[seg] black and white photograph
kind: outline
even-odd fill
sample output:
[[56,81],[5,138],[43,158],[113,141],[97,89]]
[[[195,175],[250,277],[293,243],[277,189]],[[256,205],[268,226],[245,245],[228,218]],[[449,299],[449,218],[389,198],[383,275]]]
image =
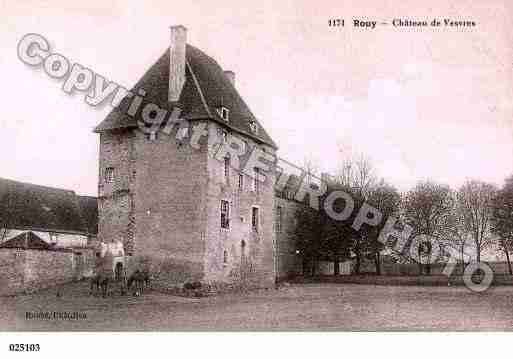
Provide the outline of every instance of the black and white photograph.
[[[186,332],[191,347],[201,350],[200,333],[236,335],[295,332],[298,345],[323,332],[337,333],[349,347],[351,333],[359,332],[360,348],[369,347],[373,336],[393,332],[421,335],[428,333],[467,334],[513,331],[513,3],[508,0],[358,1],[121,1],[1,0],[0,64],[2,71],[0,133],[0,330],[6,334],[0,352],[16,357],[18,352],[56,353],[52,337],[81,343],[77,355],[103,351],[95,338],[124,339],[124,357],[133,357],[139,339],[179,342],[178,332]],[[255,337],[245,337],[247,347],[267,346]],[[377,356],[385,344],[376,341]],[[35,331],[48,337],[32,337]]]

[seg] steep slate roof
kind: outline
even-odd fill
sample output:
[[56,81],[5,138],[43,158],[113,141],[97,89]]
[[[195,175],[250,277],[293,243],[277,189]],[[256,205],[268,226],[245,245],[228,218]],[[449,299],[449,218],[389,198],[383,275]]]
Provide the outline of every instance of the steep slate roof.
[[91,233],[89,230],[95,229],[97,210],[92,198],[82,199],[72,191],[42,186],[9,180],[0,178],[0,227],[75,233],[88,234],[96,234],[97,231]]
[[14,248],[35,249],[49,249],[52,247],[48,243],[32,232],[30,231],[28,232],[20,233],[20,234],[0,244],[0,248]]
[[[265,143],[277,149],[276,145],[255,117],[216,61],[198,49],[186,44],[186,80],[178,103],[182,109],[181,117],[189,120],[210,119],[252,138],[258,142]],[[141,109],[146,103],[153,103],[170,111],[177,104],[169,103],[168,98],[169,74],[169,48],[160,58],[144,75],[137,83],[131,91],[136,94],[139,89],[144,89],[146,93]],[[126,114],[132,98],[125,98],[117,108],[113,109],[109,115],[96,127],[95,132],[99,133],[111,130],[137,127],[137,118],[140,114],[140,109],[135,119]],[[228,123],[221,118],[217,111],[221,105],[230,110]],[[250,121],[256,122],[259,128],[257,134],[252,133],[249,125]]]

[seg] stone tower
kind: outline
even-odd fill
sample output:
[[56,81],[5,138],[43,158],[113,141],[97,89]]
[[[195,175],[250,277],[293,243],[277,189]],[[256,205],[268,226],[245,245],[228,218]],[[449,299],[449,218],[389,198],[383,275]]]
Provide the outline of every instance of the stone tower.
[[[260,153],[268,160],[274,156],[277,147],[235,89],[235,74],[231,71],[223,71],[217,62],[198,49],[186,43],[187,28],[175,25],[171,30],[171,42],[169,48],[138,82],[131,91],[132,96],[124,99],[95,130],[100,136],[99,181],[99,239],[107,242],[119,239],[123,242],[132,269],[139,265],[149,265],[154,272],[171,283],[194,281],[231,283],[246,282],[258,286],[271,286],[275,281],[273,213],[274,197],[274,170],[271,164],[265,174],[263,183],[257,179],[260,175],[250,159],[252,153]],[[167,117],[163,122],[155,120],[165,113]],[[232,152],[222,153],[221,148],[231,148]],[[233,148],[241,155],[235,158]]]

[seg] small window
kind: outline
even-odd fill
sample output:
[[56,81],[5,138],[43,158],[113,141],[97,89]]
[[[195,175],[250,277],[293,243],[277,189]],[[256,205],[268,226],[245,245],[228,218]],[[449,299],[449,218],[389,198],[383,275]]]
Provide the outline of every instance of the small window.
[[57,243],[57,233],[50,233],[50,243],[54,244]]
[[147,133],[145,133],[145,138],[150,141],[156,141],[158,138],[158,132],[156,131],[151,131]]
[[243,240],[241,240],[241,245],[240,243],[241,249],[241,256],[245,256],[245,252],[246,242]]
[[257,193],[258,193],[259,189],[259,182],[258,178],[259,172],[259,168],[254,168],[253,177],[252,185],[253,183],[252,190]]
[[189,128],[185,126],[183,127],[181,127],[177,130],[176,137],[177,140],[183,140],[188,137]]
[[255,134],[259,133],[258,132],[258,124],[254,121],[250,121],[249,124],[251,132],[253,132]]
[[220,139],[220,143],[225,143],[227,142],[228,132],[222,129],[219,129],[218,131],[218,135]]
[[221,107],[219,113],[220,111],[220,114],[223,120],[228,121],[229,121],[229,110],[225,107]]
[[253,231],[258,232],[259,230],[259,208],[257,207],[252,207],[252,227]]
[[225,157],[224,160],[224,180],[226,184],[229,184],[230,172],[230,157]]
[[276,227],[276,232],[280,233],[281,232],[282,224],[282,207],[278,206],[277,208],[276,206],[276,224],[275,229]]
[[241,148],[241,152],[244,154],[246,154],[248,149],[248,142],[244,140],[241,140],[242,147]]
[[228,252],[225,250],[224,249],[223,256],[223,264],[225,264],[225,266],[228,262]]
[[238,181],[238,187],[239,191],[243,191],[244,183],[244,178],[243,174],[239,174]]
[[112,183],[114,180],[114,169],[113,167],[109,167],[105,169],[105,182],[110,183]]
[[229,206],[229,202],[224,200],[221,200],[221,217],[220,215],[221,223],[221,228],[229,228],[229,210],[230,210]]

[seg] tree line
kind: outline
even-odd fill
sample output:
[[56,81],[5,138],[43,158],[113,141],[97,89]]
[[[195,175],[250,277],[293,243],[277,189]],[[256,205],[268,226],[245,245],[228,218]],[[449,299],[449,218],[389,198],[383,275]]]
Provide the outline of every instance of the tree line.
[[[391,184],[377,177],[371,161],[363,154],[344,161],[336,175],[327,180],[328,190],[320,199],[321,207],[331,191],[342,190],[349,194],[355,203],[355,210],[346,221],[333,220],[324,210],[312,209],[306,202],[295,211],[296,225],[292,234],[297,252],[302,259],[303,275],[316,275],[320,261],[334,262],[334,276],[339,274],[339,263],[349,259],[353,261],[353,273],[358,274],[362,272],[362,263],[367,260],[374,264],[376,274],[381,275],[382,254],[387,253],[396,263],[418,263],[419,274],[431,274],[431,260],[422,262],[421,257],[439,254],[438,261],[447,260],[449,248],[459,253],[458,261],[463,268],[471,261],[480,262],[483,251],[490,248],[502,252],[506,258],[509,273],[513,274],[509,257],[513,250],[513,175],[507,178],[502,187],[476,179],[468,180],[456,190],[447,185],[430,180],[419,181],[408,191],[401,193]],[[385,245],[378,240],[389,216],[397,217],[396,227],[408,225],[414,230],[400,252],[388,248],[385,253]],[[351,225],[363,202],[373,206],[383,214],[383,218],[378,226],[363,225],[358,232]],[[305,164],[307,181],[316,170],[311,161]],[[334,211],[342,211],[345,205],[344,200],[339,198],[333,205]],[[291,191],[298,182],[297,178],[289,183],[285,190]],[[412,249],[413,242],[419,238],[423,240]],[[469,248],[473,258],[469,258]]]

